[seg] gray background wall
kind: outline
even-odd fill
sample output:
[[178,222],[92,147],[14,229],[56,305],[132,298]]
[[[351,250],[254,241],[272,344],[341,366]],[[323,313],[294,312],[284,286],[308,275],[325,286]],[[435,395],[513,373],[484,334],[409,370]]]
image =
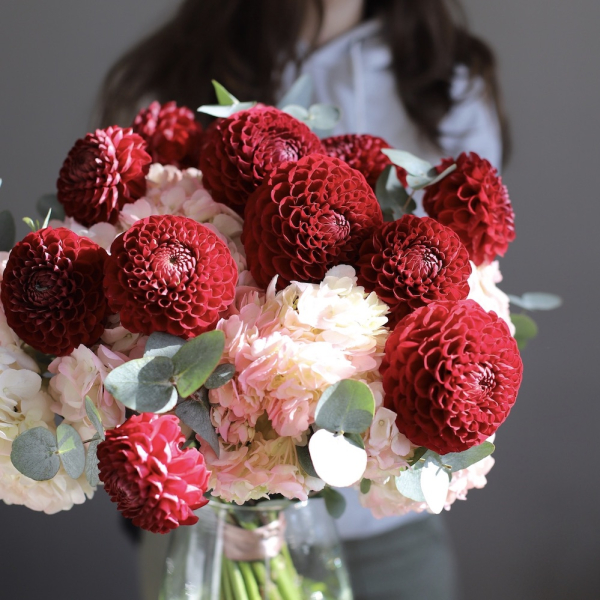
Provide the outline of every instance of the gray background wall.
[[[526,373],[519,401],[498,438],[497,462],[485,490],[472,492],[468,502],[457,504],[447,518],[453,533],[463,579],[465,599],[508,600],[585,600],[600,597],[600,531],[597,435],[600,412],[598,400],[598,265],[597,232],[600,215],[597,188],[600,130],[599,107],[600,3],[594,0],[506,0],[497,2],[466,0],[474,30],[492,43],[498,54],[504,91],[513,127],[516,152],[505,176],[517,215],[518,238],[502,263],[506,292],[545,290],[562,294],[566,307],[554,313],[538,314],[541,334],[524,353]],[[165,16],[175,3],[168,0],[55,0],[1,1],[0,19],[0,175],[5,181],[0,193],[0,206],[33,216],[35,199],[52,189],[61,163],[75,139],[87,131],[93,102],[102,74],[125,48]],[[101,490],[92,502],[51,518],[19,507],[0,506],[0,564],[1,598],[135,599],[134,550],[119,528],[115,510]]]

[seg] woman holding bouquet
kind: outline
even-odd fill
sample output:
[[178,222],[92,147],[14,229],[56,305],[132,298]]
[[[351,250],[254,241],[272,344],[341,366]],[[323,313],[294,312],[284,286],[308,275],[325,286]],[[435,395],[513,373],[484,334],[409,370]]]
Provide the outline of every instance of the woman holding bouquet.
[[[102,99],[102,121],[106,125],[129,122],[136,110],[154,100],[175,102],[193,108],[214,102],[213,78],[240,99],[275,104],[300,74],[309,73],[314,85],[313,102],[331,103],[342,109],[342,116],[332,134],[364,133],[382,137],[393,147],[407,150],[436,164],[443,157],[474,151],[499,167],[508,147],[494,70],[494,57],[484,43],[470,35],[461,20],[459,3],[442,0],[184,0],[174,18],[120,59],[107,76]],[[450,600],[456,597],[456,583],[452,555],[440,519],[416,514],[375,519],[369,510],[361,507],[352,489],[345,492],[348,508],[338,524],[343,539],[357,600],[393,599],[410,600]]]

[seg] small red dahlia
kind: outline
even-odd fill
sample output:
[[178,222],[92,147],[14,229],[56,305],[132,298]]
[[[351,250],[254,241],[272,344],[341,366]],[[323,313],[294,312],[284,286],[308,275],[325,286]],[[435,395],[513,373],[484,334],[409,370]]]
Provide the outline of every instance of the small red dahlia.
[[57,185],[57,196],[64,208],[67,215],[86,227],[102,222],[115,223],[121,210],[125,204],[133,202],[145,194],[146,186],[146,177],[152,160],[146,149],[146,142],[129,128],[125,129],[116,126],[105,129],[99,129],[78,140],[69,153],[61,169]]
[[178,107],[176,103],[172,101],[162,105],[155,101],[146,108],[140,111],[134,120],[133,131],[143,137],[148,146],[148,151],[152,157],[153,162],[165,165],[172,165],[182,169],[192,167],[198,168],[200,151],[202,140],[202,127],[195,119],[193,111],[186,107]]
[[107,430],[105,441],[99,444],[97,453],[99,461],[100,478],[107,492],[125,517],[130,518],[137,527],[156,533],[166,533],[182,525],[193,525],[199,520],[193,512],[208,503],[204,495],[208,488],[209,474],[202,454],[195,449],[180,450],[185,439],[179,426],[179,419],[173,415],[155,415],[150,412],[131,417],[119,427]]
[[362,245],[358,267],[359,271],[358,282],[370,292],[375,291],[380,299],[390,306],[390,327],[394,326],[400,319],[417,308],[436,301],[454,301],[465,299],[469,292],[468,280],[471,270],[468,253],[458,236],[449,228],[428,217],[420,218],[413,215],[404,215],[401,219],[385,224],[369,239]]
[[[392,147],[382,138],[366,134],[349,134],[324,138],[322,142],[328,155],[338,158],[362,173],[373,190],[375,190],[378,178],[386,167],[392,164],[391,160],[380,150]],[[396,168],[397,175],[403,186],[407,188],[406,171],[400,167]]]
[[105,268],[104,285],[106,296],[112,311],[120,312],[121,324],[132,332],[148,334],[159,331],[185,338],[194,337],[211,328],[217,321],[221,312],[233,302],[238,273],[235,262],[227,246],[214,232],[190,218],[168,215],[155,215],[140,220],[113,242]]
[[216,201],[227,205],[242,215],[249,195],[254,191],[277,165],[286,161],[295,161],[307,155],[325,152],[319,139],[307,126],[290,115],[273,107],[257,106],[252,109],[236,113],[230,117],[219,121],[215,127],[208,130],[200,160],[200,167],[204,176],[204,182]]
[[276,274],[279,288],[286,286],[291,281],[320,282],[328,269],[339,264],[355,264],[361,245],[383,223],[381,210],[376,198],[362,174],[335,158],[314,154],[293,162],[279,165],[248,200],[242,237],[250,271],[259,285],[266,287]]
[[457,169],[438,183],[426,188],[423,200],[423,206],[428,215],[454,230],[468,249],[472,261],[478,266],[485,262],[492,262],[497,255],[504,256],[509,244],[515,239],[514,214],[507,190],[494,167],[486,160],[473,153],[462,153],[455,162],[452,158],[444,159],[437,169],[440,173],[456,162]]
[[3,275],[0,296],[8,324],[23,341],[42,352],[59,356],[68,355],[81,344],[90,346],[98,340],[104,330],[109,310],[102,288],[102,275],[107,254],[105,250],[87,238],[81,237],[66,228],[46,228],[29,234],[12,249]]
[[396,412],[398,429],[414,444],[425,447],[442,455],[452,452],[460,452],[485,441],[506,419],[516,399],[522,376],[523,367],[515,339],[511,335],[506,323],[493,312],[488,313],[473,300],[463,300],[455,303],[432,303],[418,309],[400,321],[386,342],[384,359],[380,369],[382,373],[386,407]]

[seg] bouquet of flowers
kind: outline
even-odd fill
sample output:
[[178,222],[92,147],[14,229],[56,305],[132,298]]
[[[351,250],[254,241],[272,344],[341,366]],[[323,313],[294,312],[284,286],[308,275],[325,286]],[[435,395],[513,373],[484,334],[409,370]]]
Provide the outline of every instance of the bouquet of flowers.
[[[124,516],[140,527],[159,534],[198,521],[197,511],[210,501],[251,505],[274,498],[302,501],[320,494],[334,515],[344,508],[336,487],[355,486],[362,504],[379,517],[425,510],[438,513],[475,487],[483,487],[492,464],[493,436],[514,406],[523,371],[507,296],[495,286],[501,279],[497,261],[514,238],[514,215],[505,186],[490,163],[472,152],[433,166],[368,134],[319,138],[314,131],[331,129],[337,110],[324,105],[275,107],[240,102],[217,84],[218,105],[200,108],[218,118],[204,131],[188,108],[155,102],[138,114],[131,128],[101,128],[77,141],[60,170],[56,196],[41,200],[45,223],[28,221],[33,231],[13,246],[14,224],[7,212],[0,214],[3,250],[0,256],[0,499],[51,514],[90,499],[100,482]],[[231,562],[221,598],[249,597],[268,586],[258,572],[242,580],[246,596],[234,595],[235,569],[244,570],[244,561]],[[417,191],[427,216],[413,215]],[[292,597],[274,584],[272,598]],[[522,338],[530,322],[520,321]]]

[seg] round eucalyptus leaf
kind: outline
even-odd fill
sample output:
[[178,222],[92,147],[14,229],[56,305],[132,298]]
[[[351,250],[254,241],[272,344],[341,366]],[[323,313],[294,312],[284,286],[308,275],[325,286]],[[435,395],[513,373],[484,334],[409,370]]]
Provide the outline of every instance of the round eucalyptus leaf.
[[215,330],[203,334],[186,342],[173,357],[174,375],[178,393],[184,398],[188,397],[202,386],[220,362],[224,350],[225,338],[223,332],[219,330]]
[[106,439],[105,438],[104,427],[103,427],[100,414],[96,406],[92,401],[89,396],[85,396],[85,403],[86,413],[96,431],[102,440]]
[[178,398],[177,391],[172,382],[174,371],[173,361],[169,357],[158,356],[154,357],[146,357],[127,362],[110,372],[104,382],[105,388],[126,407],[139,412],[148,412],[161,413],[169,411],[176,405]]
[[341,117],[341,110],[334,105],[318,103],[311,106],[308,112],[309,124],[312,129],[325,130],[333,129],[339,121]]
[[286,105],[282,110],[286,113],[290,115],[300,121],[305,122],[309,119],[309,113],[307,109],[302,106],[294,104]]
[[185,340],[164,332],[155,332],[150,335],[146,343],[144,354],[144,357],[164,356],[170,358],[172,358],[184,344]]
[[61,422],[57,429],[58,452],[60,459],[67,474],[74,479],[78,479],[82,474],[84,470],[86,457],[84,445],[77,431],[70,425]]
[[433,167],[430,163],[417,157],[409,152],[393,149],[382,149],[382,152],[388,156],[392,162],[392,163],[405,169],[408,175],[415,177],[421,177],[431,179],[428,174],[432,171]]
[[97,452],[98,445],[101,443],[101,440],[94,440],[89,443],[87,450],[85,462],[85,472],[87,481],[93,488],[100,484]]
[[421,469],[416,466],[402,472],[399,476],[396,477],[396,488],[402,495],[417,502],[426,502],[425,497],[421,488]]
[[296,450],[298,461],[303,470],[310,476],[318,478],[319,477],[317,473],[314,468],[310,454],[308,446],[296,446]]
[[443,510],[447,497],[450,481],[450,472],[441,463],[438,457],[434,456],[429,456],[425,462],[421,470],[421,477],[420,482],[423,495],[429,507],[434,514],[439,514]]
[[326,508],[331,517],[337,519],[341,517],[345,511],[346,507],[346,501],[343,495],[337,491],[329,487],[325,487],[322,492],[323,497],[325,502]]
[[309,106],[313,90],[312,78],[307,74],[302,74],[294,83],[285,94],[278,104],[278,108],[282,109],[290,105],[298,105],[304,107]]
[[365,478],[361,480],[360,487],[360,492],[363,494],[368,494],[370,490],[372,484],[371,480]]
[[175,410],[176,415],[197,434],[210,445],[218,457],[220,453],[220,449],[218,437],[210,417],[210,409],[204,402],[193,399],[188,399],[178,404]]
[[528,292],[521,297],[509,295],[509,298],[511,303],[524,309],[529,310],[552,310],[558,308],[562,305],[562,298],[554,294],[539,292]]
[[486,441],[465,451],[456,453],[451,453],[441,456],[442,463],[451,467],[452,472],[454,472],[465,469],[479,462],[494,452],[495,448],[494,444]]
[[369,387],[361,382],[347,379],[339,381],[328,388],[323,392],[316,408],[315,419],[317,426],[332,432],[340,432],[361,434],[369,428],[373,420],[375,409],[375,399]]
[[309,450],[314,470],[325,483],[335,487],[349,487],[361,479],[366,469],[367,463],[367,452],[348,440],[342,435],[337,435],[321,428],[311,436],[309,443]]
[[42,481],[52,479],[57,473],[60,467],[60,460],[57,454],[57,441],[54,433],[43,427],[36,427],[22,433],[13,441],[11,453],[11,460],[16,469],[24,475],[36,481]]
[[235,365],[229,363],[225,363],[217,366],[216,368],[208,378],[204,384],[204,387],[208,389],[215,389],[224,385],[232,379],[236,370]]

